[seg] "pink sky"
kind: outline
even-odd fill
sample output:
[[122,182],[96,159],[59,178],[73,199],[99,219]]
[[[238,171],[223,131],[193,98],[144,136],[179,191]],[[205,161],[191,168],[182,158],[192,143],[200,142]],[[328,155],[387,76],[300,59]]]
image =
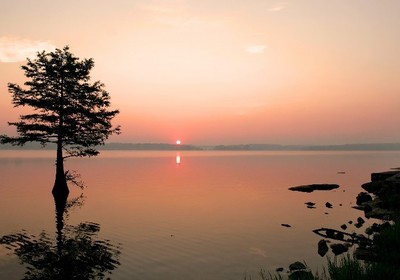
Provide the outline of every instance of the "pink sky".
[[7,82],[24,83],[24,77],[20,66],[37,51],[54,49],[69,45],[73,53],[80,58],[94,58],[95,64],[91,78],[104,82],[110,94],[113,107],[122,111],[114,122],[122,126],[123,134],[109,140],[117,142],[173,142],[180,138],[183,143],[200,144],[265,143],[296,144],[328,144],[390,142],[400,142],[400,79],[400,32],[399,1],[346,0],[328,1],[311,0],[275,1],[270,0],[230,1],[159,0],[69,1],[68,5],[54,0],[17,0],[4,2],[0,11],[0,134],[16,132],[5,123],[17,120],[21,111],[13,108]]

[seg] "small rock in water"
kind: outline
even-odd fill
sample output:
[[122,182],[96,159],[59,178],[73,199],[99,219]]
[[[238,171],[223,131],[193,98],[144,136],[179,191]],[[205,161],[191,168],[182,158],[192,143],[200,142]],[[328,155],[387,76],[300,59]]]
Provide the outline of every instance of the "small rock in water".
[[325,206],[328,208],[332,208],[333,206],[330,202],[326,202]]
[[276,269],[276,272],[281,272],[285,269],[282,267],[280,267]]
[[365,222],[363,218],[359,217],[357,219],[357,223],[355,225],[356,228],[358,228],[362,227]]
[[315,208],[315,203],[313,202],[307,202],[305,203],[307,206],[307,208],[311,209],[315,209],[316,207]]
[[348,221],[349,224],[352,224],[354,222],[352,221]]
[[340,171],[336,173],[340,174],[346,174],[346,172],[342,171]]
[[341,228],[344,230],[348,229],[347,228],[347,226],[348,225],[345,224],[341,225]]
[[291,227],[291,225],[287,224],[281,224],[281,226],[287,227]]
[[327,252],[328,252],[329,248],[328,248],[326,240],[322,239],[318,242],[318,254],[322,257],[324,257]]

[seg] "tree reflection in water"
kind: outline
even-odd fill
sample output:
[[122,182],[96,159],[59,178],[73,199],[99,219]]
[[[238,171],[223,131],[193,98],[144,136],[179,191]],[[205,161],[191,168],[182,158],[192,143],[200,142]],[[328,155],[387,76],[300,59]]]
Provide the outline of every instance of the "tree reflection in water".
[[67,202],[67,197],[55,197],[57,234],[56,239],[44,231],[37,236],[30,234],[24,230],[14,234],[6,235],[0,238],[0,244],[13,251],[15,255],[19,257],[21,263],[25,265],[27,269],[25,273],[24,279],[60,279],[64,280],[75,279],[103,279],[116,268],[119,266],[120,247],[112,244],[109,240],[103,240],[97,237],[100,230],[100,225],[92,222],[84,222],[75,226],[69,225],[64,225],[64,214],[73,207],[82,205],[83,201],[83,196]]

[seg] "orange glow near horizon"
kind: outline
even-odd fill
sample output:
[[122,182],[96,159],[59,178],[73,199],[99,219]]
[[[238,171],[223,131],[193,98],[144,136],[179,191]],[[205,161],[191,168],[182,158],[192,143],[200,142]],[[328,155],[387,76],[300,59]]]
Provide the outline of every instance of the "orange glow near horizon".
[[[96,64],[91,75],[93,80],[103,81],[110,94],[112,107],[121,110],[114,123],[122,126],[122,135],[109,138],[114,142],[174,142],[178,135],[191,144],[269,143],[286,144],[333,144],[371,142],[400,142],[400,131],[393,128],[399,123],[400,86],[398,82],[400,38],[397,34],[400,21],[396,11],[400,10],[400,2],[368,3],[363,4],[338,2],[323,3],[316,0],[279,3],[257,0],[243,6],[242,2],[233,0],[227,5],[223,1],[161,0],[134,3],[117,0],[112,3],[100,3],[94,7],[87,3],[82,4],[79,10],[71,7],[60,9],[58,2],[43,0],[46,4],[40,8],[55,18],[38,17],[34,12],[38,9],[32,2],[23,6],[10,2],[4,10],[13,11],[2,16],[0,26],[7,26],[7,32],[0,35],[0,133],[15,134],[13,128],[7,127],[7,121],[17,121],[20,111],[12,107],[10,95],[7,91],[7,82],[22,84],[26,80],[20,66],[25,64],[24,57],[31,56],[35,51],[68,45],[78,58],[93,58]],[[77,20],[72,23],[69,19],[72,15]],[[15,21],[28,24],[14,25]],[[50,26],[45,32],[42,26]]]

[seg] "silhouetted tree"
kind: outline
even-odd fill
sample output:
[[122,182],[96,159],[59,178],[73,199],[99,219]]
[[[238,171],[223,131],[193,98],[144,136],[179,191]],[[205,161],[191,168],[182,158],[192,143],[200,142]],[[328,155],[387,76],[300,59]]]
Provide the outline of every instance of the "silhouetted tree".
[[98,154],[96,146],[103,145],[108,136],[114,133],[119,133],[120,127],[112,127],[111,121],[119,111],[115,110],[109,110],[110,102],[109,93],[103,89],[104,85],[98,81],[90,83],[90,71],[94,65],[93,59],[87,59],[81,60],[70,53],[68,45],[62,49],[57,49],[53,52],[38,52],[36,60],[27,59],[27,64],[22,67],[28,80],[24,83],[25,87],[23,88],[16,84],[8,83],[8,89],[12,94],[14,107],[29,106],[35,110],[31,113],[20,116],[19,122],[9,122],[8,124],[16,127],[18,136],[12,137],[5,135],[0,136],[1,143],[10,143],[14,145],[23,145],[28,142],[38,142],[44,146],[49,143],[55,143],[57,148],[56,163],[56,176],[52,194],[67,196],[69,192],[64,171],[64,160],[69,157],[94,156]]

